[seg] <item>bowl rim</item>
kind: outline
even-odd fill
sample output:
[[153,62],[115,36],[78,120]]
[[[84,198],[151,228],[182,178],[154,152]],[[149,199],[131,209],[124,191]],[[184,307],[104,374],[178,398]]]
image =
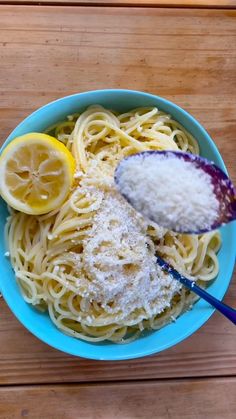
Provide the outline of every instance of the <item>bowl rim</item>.
[[[127,353],[116,355],[116,351],[111,355],[103,357],[95,352],[87,354],[86,348],[81,348],[77,351],[66,348],[58,342],[51,341],[50,336],[49,337],[32,327],[30,322],[21,313],[8,297],[8,293],[0,289],[5,301],[10,309],[23,326],[41,341],[54,348],[63,352],[71,355],[88,359],[108,361],[120,361],[138,358],[150,355],[156,354],[177,344],[180,343],[190,336],[203,326],[216,310],[211,306],[205,313],[204,312],[196,323],[179,337],[178,336],[171,339],[165,344],[159,345],[159,348],[151,347],[143,349],[141,347],[137,350],[127,355]],[[90,90],[61,97],[46,104],[38,108],[21,121],[10,133],[0,149],[0,155],[8,143],[12,141],[15,132],[37,115],[37,113],[46,109],[65,100],[69,100],[72,98],[80,98],[87,95],[113,93],[137,95],[147,98],[154,101],[158,100],[162,104],[176,110],[185,116],[193,126],[197,126],[198,129],[210,144],[220,163],[221,168],[228,173],[222,157],[216,145],[204,127],[190,114],[184,109],[173,102],[160,96],[145,92],[135,90],[123,89],[101,89],[99,90]],[[225,286],[221,289],[220,296],[222,300],[227,291],[231,281],[236,257],[236,246],[228,264],[229,274],[229,279]],[[232,236],[236,238],[236,223],[231,223]],[[102,348],[102,346],[96,346],[91,342],[86,342],[89,346],[93,346],[97,348]],[[118,344],[111,343],[113,346]],[[57,329],[60,333],[64,333]],[[154,333],[159,331],[152,331]],[[1,275],[0,280],[1,283]]]

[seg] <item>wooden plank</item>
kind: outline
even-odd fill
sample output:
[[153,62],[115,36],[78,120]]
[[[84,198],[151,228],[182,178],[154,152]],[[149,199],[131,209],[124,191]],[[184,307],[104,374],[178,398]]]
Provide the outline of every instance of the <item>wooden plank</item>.
[[[207,128],[219,147],[232,177],[236,181],[235,162],[235,142],[233,136],[236,129],[235,107],[236,85],[236,50],[233,46],[236,38],[236,11],[214,10],[109,8],[57,7],[23,7],[1,6],[0,11],[0,121],[1,125],[0,142],[4,139],[21,119],[38,107],[58,97],[80,91],[110,87],[135,89],[153,92],[172,100],[192,113]],[[48,347],[29,334],[15,319],[1,300],[0,307],[0,384],[68,382],[149,378],[217,375],[226,374],[231,375],[236,374],[235,327],[217,314],[196,334],[178,346],[156,356],[140,360],[116,363],[96,362],[78,359],[64,355]],[[226,301],[233,306],[236,300],[235,280],[227,295]]]
[[236,8],[236,0],[67,0],[15,0],[0,0],[0,4],[40,4],[61,4],[65,5],[66,3],[75,5],[92,6],[134,6],[145,7],[149,6],[154,7],[181,7],[214,8]]
[[112,418],[121,419],[141,418],[178,419],[201,419],[205,417],[209,419],[235,419],[236,400],[235,396],[236,378],[231,379],[204,380],[180,380],[159,382],[155,381],[143,383],[138,382],[125,384],[68,385],[23,387],[0,388],[0,416],[5,419],[17,419],[21,417],[54,419],[91,418],[108,419]]

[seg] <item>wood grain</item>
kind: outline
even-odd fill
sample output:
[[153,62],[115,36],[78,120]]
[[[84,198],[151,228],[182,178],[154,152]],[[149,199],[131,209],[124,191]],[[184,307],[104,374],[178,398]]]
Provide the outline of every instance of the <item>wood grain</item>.
[[146,6],[157,7],[181,7],[218,8],[236,8],[236,0],[69,0],[68,2],[64,0],[4,0],[0,0],[0,4],[33,4],[31,3],[40,4],[61,4],[65,5],[66,3],[76,5],[80,5],[87,6],[85,5],[102,6],[133,6],[141,6],[148,7]]
[[[0,141],[4,140],[11,130],[27,115],[38,107],[56,98],[79,91],[111,87],[137,89],[161,95],[175,102],[193,114],[207,129],[220,149],[232,177],[236,182],[234,134],[236,130],[235,102],[236,88],[236,11],[224,10],[163,9],[68,7],[0,6],[0,120],[1,126]],[[2,299],[0,305],[0,384],[127,380],[170,377],[231,375],[236,374],[235,327],[217,314],[197,333],[181,344],[159,355],[141,360],[115,363],[95,362],[74,358],[55,351],[37,340],[18,324]],[[235,306],[236,296],[235,279],[227,295],[226,302]]]
[[27,417],[31,419],[45,418],[50,419],[72,419],[76,418],[123,419],[141,418],[174,419],[200,419],[204,418],[213,419],[235,419],[236,401],[235,396],[236,378],[232,379],[198,380],[151,382],[142,383],[138,382],[126,384],[92,385],[71,385],[20,387],[0,388],[0,417],[6,419],[17,419],[21,417]]

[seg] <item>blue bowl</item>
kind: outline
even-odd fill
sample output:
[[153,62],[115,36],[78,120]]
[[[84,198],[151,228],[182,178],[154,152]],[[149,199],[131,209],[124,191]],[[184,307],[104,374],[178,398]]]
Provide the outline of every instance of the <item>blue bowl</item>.
[[[24,301],[21,295],[9,260],[4,256],[5,250],[3,236],[5,221],[8,213],[5,203],[0,198],[0,288],[6,302],[19,321],[34,335],[49,345],[64,352],[77,356],[100,360],[123,360],[141,357],[156,353],[168,348],[182,341],[201,327],[210,317],[215,310],[204,301],[200,300],[196,303],[191,311],[186,312],[179,317],[175,323],[171,323],[160,330],[144,335],[134,342],[122,345],[106,342],[97,344],[85,342],[66,335],[59,331],[54,325],[46,313],[42,314]],[[216,146],[202,126],[190,115],[178,106],[163,98],[142,92],[126,90],[102,90],[88,92],[65,97],[50,103],[39,109],[29,116],[15,128],[6,141],[2,149],[15,137],[34,131],[42,132],[49,126],[63,119],[69,114],[82,111],[92,104],[99,104],[117,111],[122,112],[141,106],[156,106],[165,112],[170,114],[180,123],[198,140],[202,156],[214,161],[218,166],[226,172],[226,167]],[[236,224],[232,223],[221,229],[223,244],[219,253],[220,271],[215,281],[209,286],[208,291],[217,298],[222,299],[229,285],[235,260],[235,250],[234,240],[236,236]]]

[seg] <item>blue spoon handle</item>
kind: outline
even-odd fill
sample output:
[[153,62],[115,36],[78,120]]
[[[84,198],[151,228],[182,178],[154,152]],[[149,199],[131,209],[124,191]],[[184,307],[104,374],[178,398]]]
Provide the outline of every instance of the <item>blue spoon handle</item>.
[[220,301],[198,286],[197,286],[195,282],[190,280],[182,275],[166,262],[162,258],[157,255],[157,262],[162,269],[162,270],[166,271],[187,288],[209,303],[215,308],[222,314],[235,324],[236,324],[236,310],[228,306]]

